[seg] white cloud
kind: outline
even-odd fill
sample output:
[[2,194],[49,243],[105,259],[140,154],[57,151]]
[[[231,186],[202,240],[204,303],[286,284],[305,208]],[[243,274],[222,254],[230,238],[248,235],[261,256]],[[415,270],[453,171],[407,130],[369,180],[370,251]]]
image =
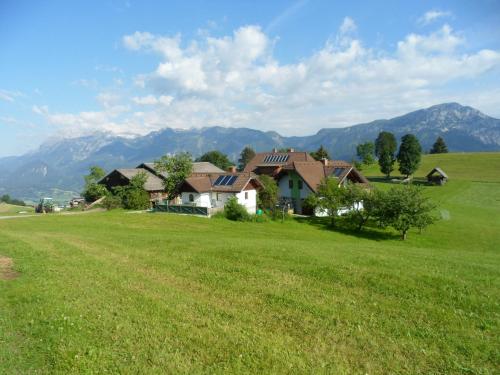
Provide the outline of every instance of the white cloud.
[[348,34],[354,32],[355,30],[356,32],[357,26],[353,19],[349,17],[345,17],[342,24],[341,25],[339,30],[341,34]]
[[148,96],[137,97],[133,97],[132,100],[135,104],[142,105],[155,105],[160,104],[165,106],[169,106],[173,100],[173,96],[163,95],[159,96],[158,98],[153,95],[146,95]]
[[[179,35],[169,36],[154,35],[147,32],[136,32],[123,38],[124,46],[133,51],[144,51],[158,55],[158,64],[151,72],[143,72],[132,79],[135,84],[133,96],[122,87],[123,92],[116,97],[102,94],[98,97],[102,110],[75,114],[53,113],[41,106],[33,109],[51,123],[61,127],[108,130],[121,134],[126,133],[142,134],[168,126],[181,128],[200,127],[214,125],[251,127],[266,130],[276,130],[285,134],[310,134],[322,127],[337,127],[401,114],[407,111],[449,100],[467,102],[473,95],[471,91],[459,88],[469,83],[488,76],[489,72],[500,68],[500,51],[484,49],[475,51],[466,50],[466,36],[447,25],[425,34],[411,33],[400,40],[392,50],[382,50],[369,47],[353,35],[357,27],[354,21],[346,16],[336,36],[325,42],[324,47],[294,63],[281,63],[272,52],[275,44],[258,26],[243,26],[230,35],[216,38],[206,34],[200,35],[194,40],[183,41]],[[490,99],[488,108],[499,107],[500,99]],[[487,95],[487,90],[478,87],[477,92]]]
[[427,25],[441,18],[451,17],[452,13],[448,11],[431,10],[429,11],[428,11],[422,16],[417,20],[418,24],[423,25]]
[[0,90],[0,100],[2,100],[13,103],[17,97],[24,96],[22,95],[24,94],[19,91],[12,91],[1,89]]

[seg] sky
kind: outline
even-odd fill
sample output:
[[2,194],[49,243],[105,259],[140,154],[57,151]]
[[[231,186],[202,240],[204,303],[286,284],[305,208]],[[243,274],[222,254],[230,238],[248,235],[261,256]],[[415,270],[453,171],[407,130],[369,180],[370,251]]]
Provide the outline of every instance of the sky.
[[331,0],[263,1],[148,1],[124,0],[48,1],[0,0],[0,156],[19,155],[35,149],[47,139],[103,132],[129,137],[141,135],[167,127],[185,129],[211,126],[240,127],[277,131],[284,135],[309,135],[322,128],[339,127],[395,116],[443,102],[456,102],[474,107],[493,117],[500,118],[500,0],[452,1],[335,1]]

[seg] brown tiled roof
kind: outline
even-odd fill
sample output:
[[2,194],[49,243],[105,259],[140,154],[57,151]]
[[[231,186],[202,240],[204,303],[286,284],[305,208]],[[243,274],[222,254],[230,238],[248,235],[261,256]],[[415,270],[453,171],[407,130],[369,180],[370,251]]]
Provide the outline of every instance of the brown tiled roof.
[[351,174],[361,183],[368,184],[369,182],[366,178],[349,163],[341,160],[329,160],[325,166],[323,162],[318,161],[302,162],[294,162],[283,167],[283,171],[289,171],[293,170],[297,172],[312,191],[316,192],[318,186],[325,177],[337,177],[341,184],[347,176]]
[[[214,173],[206,174],[202,173],[194,174],[184,181],[199,193],[212,191],[219,192],[239,192],[243,191],[250,181],[254,180],[256,184],[261,184],[253,173],[247,173],[243,172],[241,173]],[[232,185],[215,185],[216,180],[222,176],[235,176],[236,179]]]
[[[273,166],[278,167],[286,165],[295,162],[306,162],[316,160],[307,152],[265,152],[263,153],[257,153],[250,161],[245,167],[244,172],[253,172],[259,167],[268,167]],[[276,159],[280,160],[281,155],[283,161],[276,161],[272,160],[272,156],[276,156],[275,160]],[[270,161],[267,161],[266,158],[271,159]]]

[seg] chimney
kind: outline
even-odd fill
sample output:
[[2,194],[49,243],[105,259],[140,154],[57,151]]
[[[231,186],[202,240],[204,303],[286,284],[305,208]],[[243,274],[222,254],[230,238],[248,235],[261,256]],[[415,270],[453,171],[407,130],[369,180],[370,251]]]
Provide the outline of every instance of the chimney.
[[272,151],[273,153],[277,153],[278,151],[278,150],[275,146]]
[[227,172],[235,174],[233,173],[237,173],[237,167],[235,166],[230,166],[229,168],[228,166]]
[[324,166],[328,166],[328,159],[324,158],[323,159],[322,157],[321,162]]
[[288,148],[287,152],[291,152],[289,153],[295,152],[294,148]]

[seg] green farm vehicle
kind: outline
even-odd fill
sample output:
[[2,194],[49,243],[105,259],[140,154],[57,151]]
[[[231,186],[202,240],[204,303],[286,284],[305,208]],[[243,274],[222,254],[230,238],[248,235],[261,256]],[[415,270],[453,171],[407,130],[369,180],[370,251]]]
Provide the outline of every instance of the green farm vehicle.
[[49,213],[54,212],[54,209],[55,205],[52,198],[42,198],[39,203],[35,208],[36,213]]

